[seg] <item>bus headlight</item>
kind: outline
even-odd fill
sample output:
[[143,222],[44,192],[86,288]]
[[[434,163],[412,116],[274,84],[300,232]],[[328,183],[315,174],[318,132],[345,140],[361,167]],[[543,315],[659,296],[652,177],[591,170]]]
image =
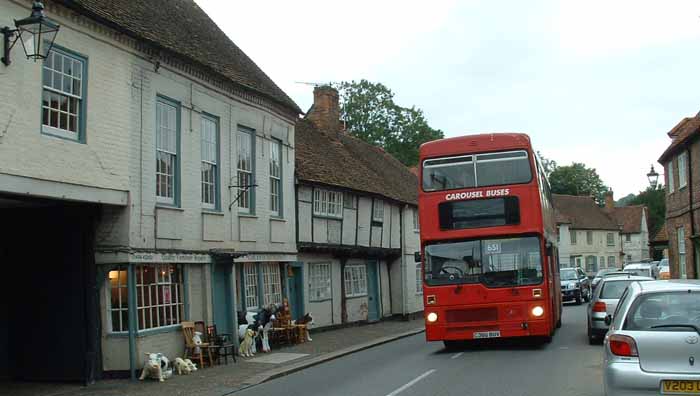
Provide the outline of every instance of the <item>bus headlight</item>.
[[537,317],[541,317],[544,313],[544,311],[543,307],[539,306],[534,306],[531,311],[533,316]]
[[437,321],[438,317],[437,313],[433,312],[430,312],[427,316],[427,321],[433,323]]

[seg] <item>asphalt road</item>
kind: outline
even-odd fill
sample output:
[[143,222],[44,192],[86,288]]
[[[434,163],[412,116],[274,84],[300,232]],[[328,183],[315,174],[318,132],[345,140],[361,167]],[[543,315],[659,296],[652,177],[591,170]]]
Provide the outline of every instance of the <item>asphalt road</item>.
[[236,396],[252,395],[324,396],[328,395],[359,396],[474,395],[492,396],[503,395],[571,395],[602,396],[601,345],[589,346],[586,336],[585,306],[564,305],[563,325],[550,344],[538,345],[528,342],[498,341],[469,346],[457,351],[446,351],[441,343],[426,343],[423,334],[403,339],[357,353],[237,392]]

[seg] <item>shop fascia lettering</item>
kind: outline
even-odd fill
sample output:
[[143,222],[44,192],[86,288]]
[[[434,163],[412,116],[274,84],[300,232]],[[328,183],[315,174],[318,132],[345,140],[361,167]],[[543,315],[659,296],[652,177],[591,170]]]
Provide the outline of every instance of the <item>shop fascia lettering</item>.
[[494,189],[473,191],[456,193],[450,193],[445,196],[446,201],[459,200],[475,199],[484,198],[501,197],[510,195],[510,189],[506,188],[502,189]]

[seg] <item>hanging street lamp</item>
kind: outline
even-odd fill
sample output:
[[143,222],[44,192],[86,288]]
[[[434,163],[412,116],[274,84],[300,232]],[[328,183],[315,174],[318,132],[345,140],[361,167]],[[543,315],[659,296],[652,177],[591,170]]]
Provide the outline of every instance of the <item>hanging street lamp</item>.
[[60,27],[61,26],[47,19],[43,13],[44,7],[41,1],[34,1],[31,14],[29,17],[15,21],[15,29],[6,26],[0,29],[3,36],[3,56],[0,60],[7,66],[11,64],[10,51],[19,40],[21,42],[27,59],[45,59],[50,51]]
[[647,176],[650,186],[654,189],[656,188],[658,181],[659,175],[654,169],[653,165],[652,163],[651,168],[651,169]]

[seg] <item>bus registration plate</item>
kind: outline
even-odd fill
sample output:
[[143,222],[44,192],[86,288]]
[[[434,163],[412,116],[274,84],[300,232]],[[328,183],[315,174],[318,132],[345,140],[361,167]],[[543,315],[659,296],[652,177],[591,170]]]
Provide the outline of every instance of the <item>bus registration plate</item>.
[[497,338],[501,336],[500,331],[484,331],[482,332],[474,332],[473,334],[473,338],[476,339],[493,338]]

